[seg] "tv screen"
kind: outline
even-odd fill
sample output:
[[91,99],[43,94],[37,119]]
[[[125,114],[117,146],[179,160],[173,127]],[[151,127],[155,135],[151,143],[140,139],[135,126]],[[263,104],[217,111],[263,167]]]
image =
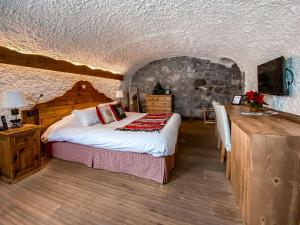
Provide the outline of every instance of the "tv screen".
[[284,57],[280,57],[278,58],[273,60],[266,63],[262,64],[257,67],[258,73],[258,91],[265,94],[276,95],[288,95],[288,89],[286,81],[285,66],[285,59]]

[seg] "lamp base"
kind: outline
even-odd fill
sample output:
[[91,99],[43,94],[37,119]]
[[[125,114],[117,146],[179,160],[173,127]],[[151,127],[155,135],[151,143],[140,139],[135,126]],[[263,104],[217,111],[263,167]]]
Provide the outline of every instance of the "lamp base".
[[17,108],[13,108],[12,110],[11,108],[11,112],[12,116],[15,116],[15,119],[11,120],[10,119],[11,124],[10,128],[18,128],[22,127],[21,120],[22,119],[18,119],[19,111]]
[[23,126],[21,122],[21,119],[16,119],[14,120],[10,120],[11,124],[11,127],[9,128],[19,128]]

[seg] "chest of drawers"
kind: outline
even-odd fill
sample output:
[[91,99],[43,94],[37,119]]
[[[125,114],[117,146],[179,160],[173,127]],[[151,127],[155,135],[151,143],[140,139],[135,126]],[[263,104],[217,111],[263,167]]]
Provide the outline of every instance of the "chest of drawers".
[[171,95],[147,95],[146,98],[146,112],[151,113],[168,113],[172,112],[173,106],[173,96]]

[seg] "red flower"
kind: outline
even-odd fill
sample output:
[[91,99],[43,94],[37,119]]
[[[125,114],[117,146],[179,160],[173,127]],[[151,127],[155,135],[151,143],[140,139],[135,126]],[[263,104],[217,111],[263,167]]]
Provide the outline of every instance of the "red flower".
[[259,104],[263,104],[264,102],[264,95],[262,94],[258,94],[254,99],[254,101],[258,103]]
[[250,101],[254,100],[256,93],[257,92],[251,91],[247,92],[246,93],[248,101]]
[[246,93],[247,99],[250,105],[254,106],[252,107],[258,107],[260,108],[264,105],[262,104],[267,104],[264,100],[265,95],[264,94],[253,91],[250,91]]

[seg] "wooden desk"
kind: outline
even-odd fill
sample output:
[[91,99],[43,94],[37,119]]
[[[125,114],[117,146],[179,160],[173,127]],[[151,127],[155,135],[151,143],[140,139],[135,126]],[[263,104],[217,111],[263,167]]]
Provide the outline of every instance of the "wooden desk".
[[249,110],[247,106],[237,106],[227,105],[226,109],[231,121],[231,140],[232,144],[231,161],[231,182],[238,206],[240,207],[243,219],[246,225],[268,224],[289,225],[299,225],[300,219],[300,124],[291,120],[286,119],[286,115],[264,116],[249,116],[241,115],[240,112]]

